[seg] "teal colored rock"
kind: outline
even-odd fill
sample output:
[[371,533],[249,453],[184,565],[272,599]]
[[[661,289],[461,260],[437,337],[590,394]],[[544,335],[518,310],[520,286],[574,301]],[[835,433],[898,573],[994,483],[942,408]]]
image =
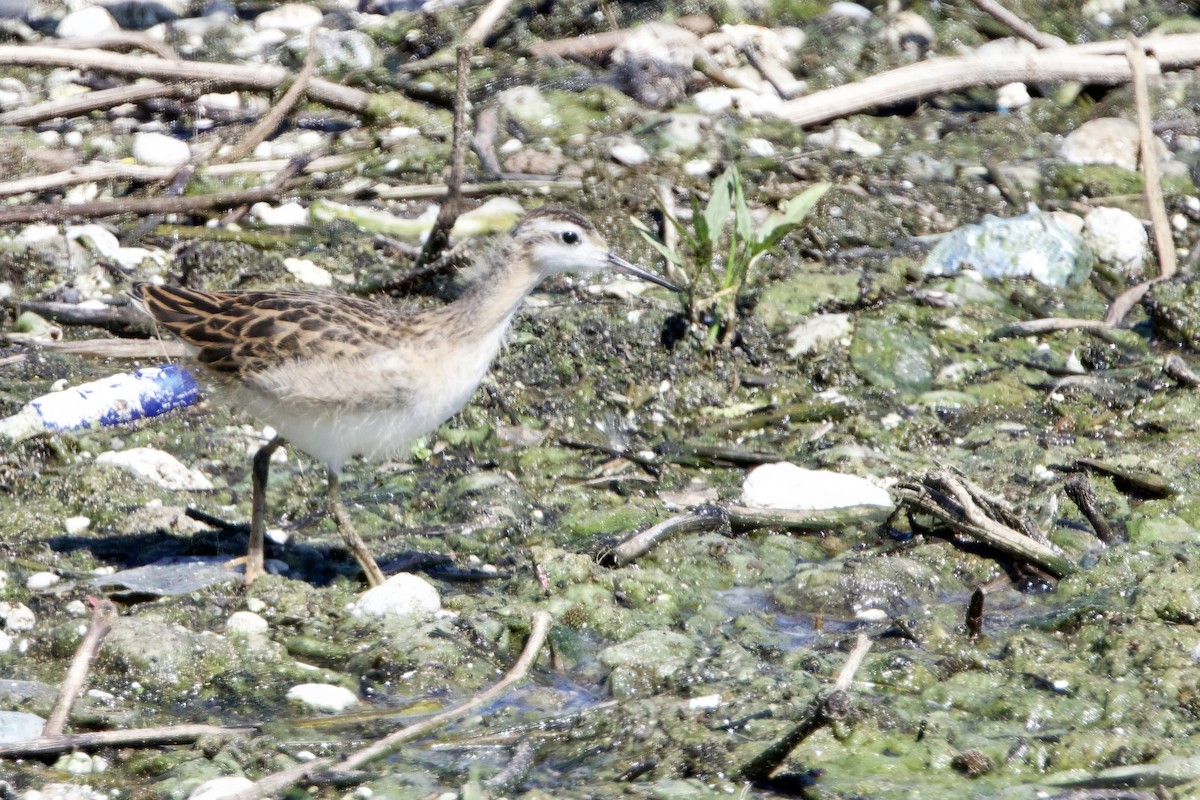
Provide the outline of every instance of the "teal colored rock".
[[925,392],[931,388],[935,370],[933,360],[934,354],[931,342],[920,332],[912,330],[909,323],[863,318],[858,323],[850,350],[851,365],[865,381],[877,387],[887,389],[897,389],[914,393]]

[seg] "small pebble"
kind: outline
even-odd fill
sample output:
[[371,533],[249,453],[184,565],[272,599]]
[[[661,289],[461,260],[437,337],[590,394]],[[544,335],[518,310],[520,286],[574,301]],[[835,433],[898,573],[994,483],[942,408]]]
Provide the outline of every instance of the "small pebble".
[[352,613],[356,616],[392,616],[397,617],[434,614],[441,608],[440,596],[436,588],[422,578],[408,573],[400,573],[389,578],[382,584],[367,590],[352,606]]
[[26,588],[32,592],[40,592],[45,591],[55,585],[61,580],[60,576],[52,572],[43,571],[34,573],[29,576],[26,581]]
[[97,37],[105,33],[116,33],[120,28],[112,14],[100,5],[91,5],[69,13],[59,22],[55,30],[55,35],[59,38]]
[[250,635],[266,633],[269,627],[267,621],[257,614],[250,611],[237,611],[230,616],[226,625],[227,631]]
[[649,153],[639,144],[629,142],[615,145],[609,150],[609,154],[612,159],[625,166],[630,167],[641,166],[650,160]]
[[283,260],[284,267],[299,282],[309,285],[326,288],[332,286],[333,282],[332,273],[308,259],[288,257]]
[[196,787],[188,796],[188,800],[218,800],[236,794],[253,786],[253,781],[243,776],[223,776],[205,781]]
[[254,25],[256,30],[260,31],[277,30],[295,33],[305,33],[322,22],[323,15],[319,7],[298,3],[287,3],[264,12],[255,18]]
[[82,516],[73,516],[64,520],[63,525],[65,531],[70,535],[75,535],[80,534],[87,530],[90,526],[91,521],[88,517]]
[[287,691],[287,698],[319,711],[339,712],[358,704],[358,698],[354,693],[343,687],[331,684],[307,683],[294,686]]
[[191,152],[187,143],[169,135],[153,132],[140,132],[134,135],[132,150],[133,157],[138,163],[149,166],[179,166],[188,162],[191,157]]
[[261,599],[256,597],[249,597],[246,601],[246,606],[247,610],[256,614],[261,614],[267,607],[267,603]]
[[164,489],[176,491],[210,491],[214,488],[210,480],[198,470],[188,468],[171,455],[163,451],[152,448],[144,447],[118,451],[109,451],[96,456],[95,464],[112,466],[125,470],[144,482],[152,484]]
[[22,632],[32,630],[37,622],[33,611],[21,603],[14,604],[6,602],[0,602],[0,615],[4,620],[6,629],[13,632]]

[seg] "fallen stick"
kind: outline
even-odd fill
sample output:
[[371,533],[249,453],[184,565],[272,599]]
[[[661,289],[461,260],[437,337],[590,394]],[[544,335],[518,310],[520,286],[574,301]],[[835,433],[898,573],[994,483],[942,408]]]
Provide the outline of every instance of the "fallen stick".
[[175,197],[127,198],[79,203],[54,203],[20,206],[0,207],[0,225],[37,222],[54,223],[72,219],[89,219],[124,214],[187,214],[226,208],[277,199],[284,190],[280,187],[270,186],[255,189]]
[[468,80],[470,68],[471,45],[468,38],[468,43],[460,44],[457,49],[456,87],[452,131],[452,145],[446,199],[440,206],[436,219],[413,265],[418,270],[435,260],[450,245],[450,233],[461,211],[463,174],[467,132],[466,127],[466,117],[468,101]]
[[1159,264],[1159,277],[1164,279],[1172,277],[1176,271],[1176,255],[1173,237],[1162,192],[1161,180],[1156,149],[1157,139],[1153,132],[1147,78],[1146,54],[1139,40],[1131,35],[1128,41],[1126,56],[1131,69],[1139,134],[1140,163],[1143,176],[1143,192],[1152,227]]
[[471,713],[490,702],[513,685],[523,680],[535,661],[546,639],[552,620],[549,613],[540,610],[533,613],[529,638],[519,658],[501,680],[462,704],[420,722],[405,727],[357,751],[331,767],[328,759],[319,759],[301,764],[261,780],[245,790],[225,796],[224,800],[252,800],[279,793],[311,775],[329,768],[335,771],[351,771],[374,759],[384,755],[399,745],[427,734],[454,720]]
[[1003,6],[995,0],[972,0],[976,6],[1012,30],[1016,34],[1043,49],[1064,48],[1065,44],[1061,39],[1042,32],[1025,20]]
[[221,87],[216,84],[204,84],[200,85],[187,83],[172,84],[151,81],[95,91],[82,95],[40,103],[27,108],[14,109],[0,114],[0,125],[33,125],[52,119],[78,116],[100,110],[107,110],[126,103],[136,103],[150,99],[198,96]]
[[[166,59],[154,57],[122,55],[98,50],[69,51],[49,46],[0,46],[0,65],[15,66],[42,66],[85,69],[169,81],[206,81],[258,91],[273,91],[292,77],[292,72],[282,67],[261,64],[250,66]],[[369,113],[374,96],[362,90],[344,86],[322,78],[314,78],[307,89],[310,98],[327,106],[360,114]]]
[[230,151],[220,159],[224,162],[237,161],[249,153],[279,126],[284,117],[291,111],[307,92],[319,61],[318,52],[315,42],[316,27],[310,33],[308,44],[309,50],[301,71],[280,100],[272,107]]
[[45,756],[77,750],[92,750],[107,747],[149,747],[167,744],[179,744],[188,743],[205,736],[245,736],[254,732],[254,728],[235,728],[210,725],[183,725],[161,727],[69,734],[33,739],[22,742],[0,743],[0,758],[25,758]]
[[179,59],[178,53],[167,44],[141,32],[133,31],[115,31],[90,37],[74,37],[65,39],[45,40],[43,46],[70,49],[98,49],[102,50],[115,49],[140,49],[165,59]]
[[[167,181],[178,169],[174,167],[150,166],[117,162],[94,162],[89,164],[50,174],[0,182],[0,197],[31,192],[41,192],[60,187],[105,180],[129,180],[139,182]],[[267,159],[227,164],[212,164],[198,167],[197,174],[210,177],[223,177],[235,175],[279,172],[288,166],[290,159]],[[368,154],[360,152],[317,157],[300,170],[305,173],[337,171],[351,167]]]
[[726,511],[730,525],[735,529],[781,528],[796,531],[811,531],[834,530],[855,526],[877,526],[883,524],[894,510],[887,506],[868,505],[850,506],[832,509],[808,510],[760,508],[737,505],[728,505]]
[[[854,83],[828,89],[782,103],[775,111],[775,115],[798,126],[810,126],[874,108],[916,101],[926,97],[981,86],[996,87],[1015,82],[1038,83],[1074,80],[1103,85],[1123,84],[1132,78],[1128,62],[1124,57],[1085,54],[1068,47],[1014,56],[971,56],[940,58],[909,65],[873,76]],[[1200,62],[1200,42],[1190,60],[1192,64]]]
[[725,512],[717,506],[708,506],[688,514],[678,515],[632,535],[601,555],[598,560],[602,566],[615,568],[628,565],[647,553],[662,542],[675,536],[685,534],[720,530],[728,525],[728,521]]
[[463,43],[469,46],[481,46],[484,41],[511,4],[512,0],[491,0],[464,35]]
[[95,603],[87,630],[76,651],[58,691],[57,697],[42,730],[42,739],[61,736],[73,705],[82,690],[92,663],[98,654],[101,645],[119,614],[112,600],[102,599]]
[[855,674],[862,664],[871,646],[870,640],[859,632],[854,647],[840,671],[830,692],[815,697],[798,722],[790,731],[753,759],[739,771],[740,778],[756,785],[769,784],[774,773],[795,748],[811,735],[824,726],[845,718],[850,710],[850,699],[847,693]]

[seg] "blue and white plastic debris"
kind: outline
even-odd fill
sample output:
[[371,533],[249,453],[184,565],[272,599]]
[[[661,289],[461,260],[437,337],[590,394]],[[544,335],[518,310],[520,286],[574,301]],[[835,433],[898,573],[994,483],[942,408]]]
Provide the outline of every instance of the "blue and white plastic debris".
[[168,365],[123,373],[45,395],[31,401],[17,413],[0,421],[0,440],[21,441],[42,434],[51,434],[117,425],[146,417],[153,417],[196,402],[199,396],[199,387],[191,374],[179,366]]

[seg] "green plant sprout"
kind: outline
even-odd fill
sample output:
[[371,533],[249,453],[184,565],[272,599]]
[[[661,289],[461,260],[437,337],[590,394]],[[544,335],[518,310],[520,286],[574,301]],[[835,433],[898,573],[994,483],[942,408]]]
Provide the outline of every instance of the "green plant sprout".
[[[709,199],[702,210],[698,198],[692,197],[692,218],[690,228],[663,208],[664,216],[679,234],[679,244],[671,247],[639,220],[631,220],[639,232],[685,279],[685,311],[693,323],[701,323],[704,316],[712,312],[705,337],[706,346],[712,347],[720,340],[725,347],[732,343],[735,333],[738,299],[754,264],[800,224],[830,187],[828,183],[815,184],[786,202],[756,227],[752,221],[739,168],[735,165],[728,168],[713,184]],[[728,250],[718,251],[730,222],[731,211],[734,223],[728,234]]]

